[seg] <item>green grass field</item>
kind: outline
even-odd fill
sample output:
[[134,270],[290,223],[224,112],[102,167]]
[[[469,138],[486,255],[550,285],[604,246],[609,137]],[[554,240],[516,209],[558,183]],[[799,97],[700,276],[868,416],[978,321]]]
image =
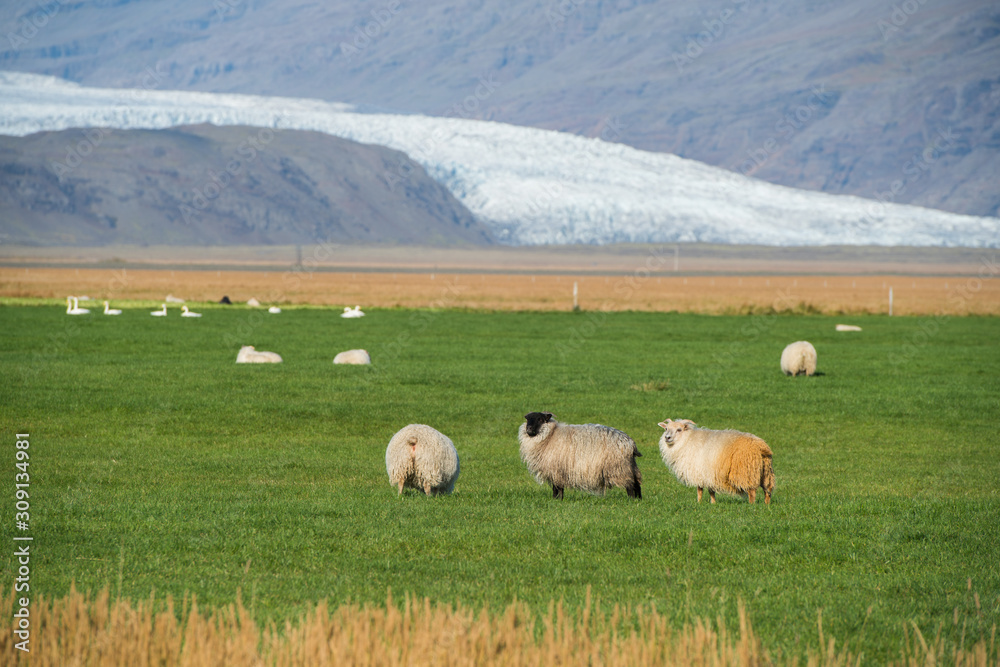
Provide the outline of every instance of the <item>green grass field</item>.
[[[14,531],[14,433],[30,432],[32,591],[50,596],[104,587],[130,598],[194,593],[203,607],[232,603],[239,588],[258,620],[292,618],[318,599],[385,602],[387,592],[500,608],[516,597],[543,612],[552,598],[581,606],[588,587],[603,606],[652,604],[678,622],[722,615],[733,628],[740,598],[768,649],[783,656],[818,649],[818,612],[825,632],[876,662],[898,654],[907,622],[957,643],[987,637],[1000,615],[1000,318],[849,318],[863,333],[835,334],[832,318],[814,316],[720,317],[664,313],[501,313],[377,310],[360,320],[342,320],[333,309],[290,309],[278,316],[204,306],[201,320],[148,317],[148,308],[127,309],[121,317],[67,316],[59,306],[1,306],[0,358],[5,492],[3,531],[8,546]],[[630,501],[619,488],[600,498],[569,490],[562,502],[534,482],[519,459],[516,432],[525,412],[548,409],[564,422],[601,422],[630,433],[642,451],[643,501]],[[771,506],[721,495],[718,505],[696,504],[696,490],[681,486],[659,459],[657,422],[667,417],[692,419],[704,427],[750,430],[772,446],[777,485]],[[410,491],[398,498],[385,473],[384,448],[395,431],[412,421],[430,424],[453,438],[463,467],[453,496],[427,498]],[[786,378],[777,365],[783,345],[802,338],[814,342],[822,376]],[[235,365],[239,342],[282,354],[281,365]],[[371,351],[373,367],[333,367],[334,353],[358,346]],[[8,547],[0,561],[4,586],[12,585],[15,562]]]

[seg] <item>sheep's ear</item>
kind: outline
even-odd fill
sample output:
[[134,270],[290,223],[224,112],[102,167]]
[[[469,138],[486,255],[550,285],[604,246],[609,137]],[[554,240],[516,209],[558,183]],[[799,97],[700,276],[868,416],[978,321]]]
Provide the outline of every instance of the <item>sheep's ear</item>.
[[666,422],[659,422],[658,424],[661,428],[666,429],[669,427],[669,422],[672,421],[668,419]]
[[548,412],[544,412],[546,413],[543,413],[546,418],[546,421],[548,421],[552,419],[553,418],[553,414]]

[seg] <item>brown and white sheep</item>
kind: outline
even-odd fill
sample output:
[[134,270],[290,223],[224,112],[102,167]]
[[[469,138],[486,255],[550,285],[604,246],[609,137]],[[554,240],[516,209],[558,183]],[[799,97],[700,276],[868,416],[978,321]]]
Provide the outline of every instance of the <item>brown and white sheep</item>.
[[769,504],[775,484],[772,449],[762,439],[754,435],[733,430],[714,430],[698,428],[694,422],[686,419],[676,420],[668,419],[658,425],[665,429],[659,441],[659,449],[664,462],[684,485],[697,488],[698,502],[702,499],[703,489],[708,488],[711,502],[715,503],[715,492],[720,491],[734,495],[745,494],[749,502],[754,504],[757,486],[763,488],[765,493],[765,503]]

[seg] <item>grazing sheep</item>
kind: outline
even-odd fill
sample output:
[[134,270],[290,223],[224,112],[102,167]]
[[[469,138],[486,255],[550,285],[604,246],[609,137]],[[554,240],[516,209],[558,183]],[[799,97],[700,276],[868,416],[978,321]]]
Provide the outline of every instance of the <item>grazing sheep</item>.
[[839,332],[858,332],[862,330],[861,327],[854,325],[840,324],[835,325],[835,330]]
[[603,495],[608,487],[623,487],[631,498],[641,499],[641,474],[634,458],[642,456],[632,439],[621,431],[598,424],[575,425],[558,423],[549,412],[533,412],[525,415],[525,422],[520,426],[518,436],[521,457],[539,484],[552,484],[553,498],[562,499],[566,486],[597,495]]
[[390,482],[397,488],[400,495],[405,487],[421,490],[427,495],[452,492],[460,471],[458,454],[453,443],[449,438],[430,426],[419,424],[410,424],[398,431],[391,439],[386,450],[386,469]]
[[787,375],[793,376],[801,374],[811,376],[816,372],[817,354],[812,344],[806,341],[798,341],[788,345],[782,352],[780,364],[783,372]]
[[260,303],[256,298],[252,297],[247,301],[246,305],[250,307],[259,307]]
[[236,363],[282,363],[282,357],[276,353],[268,351],[259,351],[255,350],[254,346],[242,346],[237,357]]
[[338,353],[333,360],[333,364],[343,364],[366,365],[371,363],[370,355],[365,349],[354,349]]
[[708,487],[711,503],[715,503],[715,492],[720,491],[731,494],[746,494],[750,503],[754,503],[758,485],[765,490],[765,503],[769,504],[775,484],[775,478],[772,465],[773,453],[767,444],[755,435],[732,430],[719,431],[699,428],[692,420],[667,420],[658,424],[665,430],[659,441],[659,447],[663,461],[684,485],[697,487],[698,502],[702,499],[703,489]]

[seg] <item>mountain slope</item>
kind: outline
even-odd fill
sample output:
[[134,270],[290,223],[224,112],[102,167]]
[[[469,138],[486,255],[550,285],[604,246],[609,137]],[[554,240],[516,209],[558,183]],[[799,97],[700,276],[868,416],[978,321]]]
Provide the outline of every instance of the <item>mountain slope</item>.
[[643,149],[669,152],[780,184],[833,193],[844,193],[977,215],[998,215],[1000,156],[1000,6],[981,0],[925,0],[903,3],[840,0],[752,2],[748,0],[530,0],[321,2],[317,0],[200,0],[108,2],[85,0],[73,3],[0,5],[0,32],[9,37],[0,49],[0,68],[50,74],[92,85],[306,96],[427,114],[495,120],[609,139]]
[[[22,138],[0,137],[0,221],[7,243],[50,245],[159,244],[215,244],[308,243],[318,241],[419,243],[435,245],[491,243],[490,235],[453,196],[401,153],[377,146],[367,146],[315,132],[201,125],[167,130],[70,130],[35,134]],[[390,187],[385,175],[397,171],[401,163],[413,172],[406,182]]]
[[[386,146],[406,153],[468,208],[503,243],[518,244],[695,241],[773,245],[875,244],[891,245],[996,246],[1000,241],[1000,219],[970,217],[922,208],[785,188],[672,155],[640,151],[627,146],[568,134],[488,122],[449,118],[352,112],[348,107],[314,100],[182,92],[86,88],[51,78],[0,72],[0,134],[20,135],[76,127],[155,128],[201,123],[322,131],[358,142]],[[397,162],[382,175],[390,190],[406,187],[412,172],[406,162]]]

